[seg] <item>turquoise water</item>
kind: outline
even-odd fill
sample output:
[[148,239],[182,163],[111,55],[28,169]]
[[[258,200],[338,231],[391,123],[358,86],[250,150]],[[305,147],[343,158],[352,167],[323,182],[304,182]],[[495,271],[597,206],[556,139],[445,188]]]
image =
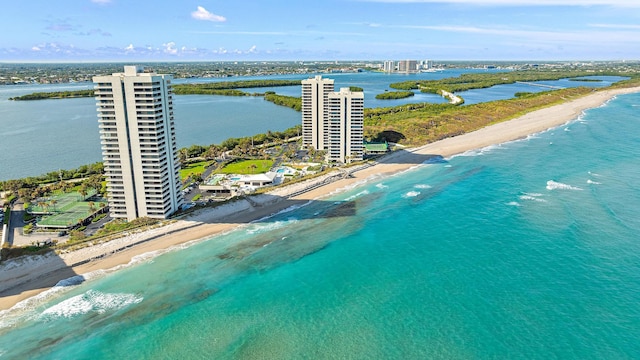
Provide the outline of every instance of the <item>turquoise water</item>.
[[640,94],[624,95],[568,124],[522,140],[474,151],[440,162],[425,165],[396,176],[373,179],[347,191],[180,250],[139,258],[135,265],[107,274],[94,274],[81,285],[54,289],[20,311],[0,314],[0,357],[14,359],[92,358],[149,358],[284,359],[317,358],[466,359],[470,358],[585,359],[637,358],[640,353],[640,217]]

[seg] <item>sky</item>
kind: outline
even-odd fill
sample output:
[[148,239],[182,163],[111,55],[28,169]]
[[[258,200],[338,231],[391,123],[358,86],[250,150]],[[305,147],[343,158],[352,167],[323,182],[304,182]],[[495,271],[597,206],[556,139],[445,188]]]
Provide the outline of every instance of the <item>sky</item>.
[[238,61],[385,60],[413,59],[422,60],[494,60],[498,61],[555,60],[640,60],[640,0],[297,0],[18,0],[3,0],[0,24],[0,62],[175,61]]

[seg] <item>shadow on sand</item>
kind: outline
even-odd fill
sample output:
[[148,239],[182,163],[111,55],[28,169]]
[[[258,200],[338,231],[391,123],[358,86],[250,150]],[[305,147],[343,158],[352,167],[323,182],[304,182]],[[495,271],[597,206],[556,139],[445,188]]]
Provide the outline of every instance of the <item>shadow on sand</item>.
[[[6,260],[0,263],[0,298],[17,296],[17,302],[34,295],[29,293],[35,290],[45,290],[54,286],[69,286],[76,285],[84,281],[84,278],[75,273],[73,269],[64,262],[56,253],[52,251],[39,258],[27,257]],[[17,266],[13,266],[12,261],[25,261],[30,262]],[[41,266],[35,266],[34,260],[40,262]],[[46,276],[55,272],[56,276]],[[61,281],[58,279],[66,279]]]

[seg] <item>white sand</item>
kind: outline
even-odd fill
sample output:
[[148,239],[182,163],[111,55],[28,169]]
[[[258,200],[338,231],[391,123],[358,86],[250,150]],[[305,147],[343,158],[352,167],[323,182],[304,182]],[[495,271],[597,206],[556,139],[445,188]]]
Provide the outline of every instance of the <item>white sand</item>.
[[640,87],[599,91],[576,100],[532,112],[516,119],[487,127],[474,132],[446,139],[414,149],[399,151],[382,158],[373,166],[363,166],[361,170],[347,169],[353,176],[317,187],[324,179],[340,174],[336,172],[318,178],[274,190],[267,194],[252,197],[250,201],[243,199],[211,209],[200,210],[189,216],[168,225],[142,232],[135,232],[123,237],[105,243],[63,254],[7,261],[0,265],[0,309],[6,309],[53,286],[59,281],[77,274],[85,274],[93,271],[109,269],[128,263],[136,256],[150,252],[166,249],[194,240],[205,238],[231,230],[241,225],[276,213],[294,204],[319,198],[374,177],[387,176],[410,168],[424,161],[426,155],[438,155],[446,158],[467,151],[522,138],[565,123],[576,118],[586,109],[599,106],[618,94],[640,92]]

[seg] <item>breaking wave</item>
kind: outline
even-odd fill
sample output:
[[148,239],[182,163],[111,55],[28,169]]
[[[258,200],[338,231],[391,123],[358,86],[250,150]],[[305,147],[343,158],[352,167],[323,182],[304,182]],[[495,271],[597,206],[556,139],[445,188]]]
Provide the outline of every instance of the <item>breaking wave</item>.
[[407,198],[415,197],[421,194],[417,191],[410,191],[401,196]]
[[546,189],[549,190],[583,190],[582,188],[576,187],[566,184],[558,182],[552,180],[548,180],[547,183]]
[[132,304],[140,303],[144,298],[133,294],[119,293],[109,294],[94,290],[90,290],[85,293],[71,298],[61,302],[43,311],[39,318],[43,320],[48,320],[61,317],[68,318],[92,312],[103,313],[107,311],[120,309]]

